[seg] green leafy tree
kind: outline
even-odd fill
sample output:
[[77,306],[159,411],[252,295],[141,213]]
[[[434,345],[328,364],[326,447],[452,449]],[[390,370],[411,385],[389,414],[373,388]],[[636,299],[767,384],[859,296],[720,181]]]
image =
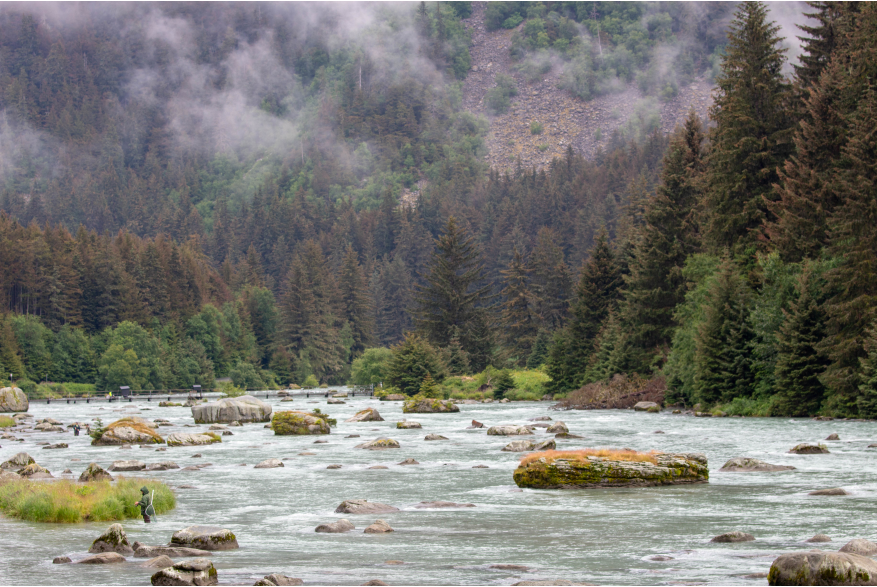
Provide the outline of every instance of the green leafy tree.
[[134,389],[143,389],[149,375],[148,369],[142,365],[135,351],[131,348],[126,349],[120,344],[111,344],[101,357],[98,368],[101,378],[98,387],[105,390],[115,390],[122,386],[128,386]]
[[351,373],[352,382],[357,385],[363,385],[378,384],[386,380],[388,369],[393,357],[393,353],[389,348],[380,347],[378,348],[368,348],[357,358],[353,361]]
[[5,379],[11,373],[14,379],[24,378],[26,374],[25,366],[21,358],[20,351],[17,340],[11,324],[11,316],[5,315],[0,318],[0,365],[3,369],[2,378]]
[[253,365],[247,362],[239,361],[229,372],[233,385],[243,389],[254,389],[258,390],[265,389],[266,385],[258,369]]
[[419,391],[423,381],[428,373],[436,381],[441,382],[444,378],[444,365],[442,365],[438,354],[428,341],[416,334],[407,334],[403,342],[391,348],[393,355],[386,374],[386,380],[390,386],[397,388],[403,393],[410,396],[416,395]]

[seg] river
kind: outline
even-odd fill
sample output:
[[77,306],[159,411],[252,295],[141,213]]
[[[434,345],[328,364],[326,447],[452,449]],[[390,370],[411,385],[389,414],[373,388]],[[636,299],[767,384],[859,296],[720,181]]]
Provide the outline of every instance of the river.
[[[291,403],[268,400],[274,409],[320,409],[339,420],[330,436],[278,437],[258,423],[237,428],[218,445],[166,449],[92,447],[86,435],[33,432],[22,442],[2,441],[0,461],[24,450],[56,475],[70,467],[77,476],[91,460],[107,468],[114,460],[176,461],[181,467],[206,461],[213,465],[197,471],[174,470],[131,475],[161,479],[173,487],[190,484],[194,489],[177,489],[178,507],[147,526],[137,519],[123,522],[130,541],[165,545],[175,530],[194,524],[218,525],[234,531],[242,548],[212,555],[221,584],[249,585],[273,571],[304,579],[305,584],[357,585],[374,578],[392,585],[509,585],[522,580],[565,579],[576,582],[625,585],[718,584],[763,585],[767,580],[745,576],[765,572],[779,553],[812,548],[803,541],[820,532],[834,541],[819,547],[835,551],[852,538],[871,538],[877,489],[875,450],[866,447],[877,438],[875,423],[800,419],[710,418],[622,411],[551,411],[549,402],[462,405],[460,414],[401,414],[401,403],[355,397],[342,406],[298,397]],[[658,488],[555,491],[517,489],[511,477],[521,454],[499,452],[512,438],[487,436],[485,429],[466,430],[472,418],[488,424],[520,424],[545,415],[566,422],[571,432],[586,438],[558,441],[558,448],[609,447],[706,453],[711,471],[710,484]],[[80,559],[109,523],[35,524],[0,516],[0,583],[7,585],[148,585],[152,570],[139,567],[144,558],[110,566],[52,565],[53,556]],[[66,423],[101,417],[106,424],[123,415],[168,419],[175,426],[158,428],[161,434],[206,430],[207,426],[194,427],[189,408],[134,404],[30,404],[35,419],[50,417]],[[379,516],[342,516],[333,512],[343,500],[358,498],[392,504],[402,511],[381,515],[396,532],[374,535],[361,532]],[[722,463],[739,455],[797,467],[794,471],[774,473],[720,473]],[[841,441],[827,442],[831,455],[793,455],[786,452],[798,442],[820,442],[831,433],[839,433]],[[373,452],[353,448],[357,443],[384,436],[399,440],[402,449]],[[754,543],[710,544],[710,537],[735,529],[754,534]],[[345,534],[314,533],[316,525],[348,517],[357,529]],[[386,422],[344,423],[357,409],[376,406]],[[414,509],[416,503],[433,500],[474,503],[477,507],[446,510]],[[842,486],[853,494],[845,497],[808,497],[810,490]],[[275,457],[284,459],[285,468],[253,469],[256,462]],[[404,418],[421,422],[422,430],[396,430],[395,423]],[[69,450],[41,450],[37,442],[69,442]],[[527,571],[490,569],[493,564],[525,565]],[[427,433],[444,434],[450,441],[423,441]],[[397,466],[404,458],[415,458],[421,465]],[[545,438],[545,429],[537,429],[535,439]],[[387,470],[368,470],[373,465],[386,465]]]

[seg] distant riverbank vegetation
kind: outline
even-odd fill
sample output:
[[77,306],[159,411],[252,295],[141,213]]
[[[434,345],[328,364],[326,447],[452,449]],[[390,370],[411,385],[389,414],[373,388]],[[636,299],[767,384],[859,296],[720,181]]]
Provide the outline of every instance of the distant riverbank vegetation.
[[157,514],[165,513],[176,507],[176,499],[172,491],[163,483],[153,480],[120,477],[115,482],[103,481],[84,483],[61,479],[50,482],[22,480],[3,480],[0,484],[0,509],[5,515],[33,522],[74,523],[85,521],[113,521],[140,517],[140,507],[133,504],[141,499],[140,488],[146,485],[154,494],[153,504]]
[[[867,3],[814,3],[798,59],[790,64],[766,4],[739,3],[728,24],[713,6],[698,21],[723,34],[678,55],[697,72],[714,74],[718,92],[707,121],[692,114],[671,134],[618,133],[590,160],[570,150],[544,167],[500,174],[483,164],[487,121],[463,110],[459,83],[468,70],[468,3],[356,5],[356,16],[330,4],[119,4],[108,9],[82,5],[71,19],[64,4],[34,13],[29,4],[0,5],[0,266],[0,370],[31,395],[77,393],[71,382],[99,390],[210,387],[226,377],[237,390],[379,383],[400,393],[465,398],[539,399],[546,394],[591,406],[621,407],[644,392],[669,405],[739,415],[877,417],[877,156],[873,136],[877,115],[877,6]],[[598,3],[596,17],[576,3],[490,4],[527,47],[522,60],[548,43],[576,63],[591,60],[597,79],[626,52],[644,56],[630,75],[648,85],[651,54],[680,27],[685,6],[654,18],[627,3]],[[346,28],[334,24],[348,16],[363,24]]]

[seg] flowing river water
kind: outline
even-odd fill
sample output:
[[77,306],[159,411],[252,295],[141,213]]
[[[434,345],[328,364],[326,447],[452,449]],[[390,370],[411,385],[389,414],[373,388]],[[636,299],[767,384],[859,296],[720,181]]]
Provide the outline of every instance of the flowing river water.
[[[213,446],[169,448],[164,452],[144,448],[92,447],[86,435],[44,433],[16,434],[26,442],[1,442],[0,461],[24,450],[56,475],[68,467],[77,475],[92,461],[108,468],[114,460],[175,461],[182,467],[207,461],[213,465],[197,471],[174,470],[130,475],[159,479],[176,488],[178,507],[147,526],[140,519],[122,522],[131,542],[166,544],[175,530],[194,524],[218,525],[234,531],[242,548],[213,554],[220,584],[249,585],[268,573],[279,572],[315,584],[356,585],[375,578],[392,585],[509,585],[524,580],[566,579],[575,582],[628,585],[719,584],[764,585],[767,579],[746,576],[766,572],[779,553],[813,548],[803,541],[817,533],[827,533],[833,541],[818,547],[835,551],[852,538],[874,539],[877,450],[866,446],[877,439],[875,423],[800,419],[708,418],[623,411],[551,411],[549,402],[462,405],[459,413],[402,415],[402,403],[355,397],[342,406],[297,396],[292,404],[269,400],[274,410],[320,408],[339,421],[329,436],[276,436],[261,424],[245,424]],[[558,441],[558,448],[613,447],[707,454],[711,473],[710,484],[636,489],[518,490],[511,477],[521,454],[499,451],[515,437],[488,437],[484,429],[465,429],[473,418],[488,424],[521,424],[547,414],[584,438]],[[144,558],[107,566],[51,564],[54,556],[80,559],[109,523],[41,524],[0,517],[0,584],[78,585],[87,584],[148,585],[152,570],[139,567]],[[175,426],[158,428],[162,435],[208,429],[194,424],[189,408],[137,404],[30,404],[35,419],[50,417],[67,423],[101,417],[106,424],[124,415],[167,419]],[[768,473],[722,473],[718,470],[729,457],[748,456],[797,467],[795,471]],[[335,515],[334,511],[343,500],[357,497],[393,505],[402,511],[374,516]],[[836,432],[841,440],[827,443],[832,454],[796,455],[786,453],[796,443],[819,441]],[[354,448],[356,444],[379,437],[396,438],[402,449],[373,452]],[[357,529],[345,534],[314,533],[315,526],[343,517],[350,519]],[[735,529],[754,534],[754,543],[712,544],[709,538]],[[473,503],[477,507],[445,510],[415,509],[415,503],[434,500]],[[358,409],[376,406],[385,422],[345,423]],[[387,520],[396,532],[366,535],[361,531],[379,517]],[[808,497],[810,490],[844,486],[850,497]],[[253,469],[255,464],[267,458],[284,458],[285,468]],[[422,430],[396,430],[395,423],[405,418],[422,423]],[[69,442],[69,450],[41,450],[37,442]],[[494,564],[524,565],[528,570],[492,570]],[[428,432],[445,435],[449,441],[423,441]],[[397,466],[404,458],[415,458],[421,465]],[[534,439],[546,438],[545,429],[536,429]]]

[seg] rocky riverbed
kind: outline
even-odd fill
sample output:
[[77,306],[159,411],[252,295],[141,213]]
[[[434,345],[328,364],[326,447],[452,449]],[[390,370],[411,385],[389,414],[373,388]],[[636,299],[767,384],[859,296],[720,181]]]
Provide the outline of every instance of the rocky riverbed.
[[[818,548],[834,553],[852,539],[873,539],[870,521],[877,512],[874,455],[877,430],[874,423],[780,419],[696,418],[692,416],[628,411],[551,411],[549,402],[462,404],[459,412],[416,414],[422,428],[400,429],[402,403],[350,397],[344,405],[327,405],[326,399],[295,397],[292,402],[268,401],[273,410],[321,411],[339,422],[328,435],[278,436],[262,422],[227,427],[234,434],[215,444],[196,446],[91,446],[87,436],[73,437],[66,425],[99,417],[106,424],[126,415],[161,421],[160,434],[209,432],[209,425],[195,425],[190,408],[146,404],[30,404],[32,418],[0,440],[0,463],[24,450],[56,477],[76,479],[91,461],[107,469],[116,461],[142,461],[146,470],[118,474],[160,479],[176,489],[178,507],[145,526],[139,519],[121,522],[132,544],[166,545],[175,532],[192,525],[219,526],[233,531],[241,548],[210,553],[220,584],[250,584],[274,572],[304,580],[304,584],[359,585],[373,578],[389,584],[478,584],[511,585],[522,581],[563,580],[604,584],[657,585],[692,583],[763,585],[772,563],[779,555]],[[501,451],[519,438],[541,442],[551,438],[562,451],[595,446],[705,454],[710,465],[709,484],[629,489],[521,490],[511,477],[523,453]],[[109,565],[77,565],[108,522],[67,525],[34,524],[0,516],[0,578],[7,585],[147,584],[157,569],[140,567],[145,558]],[[796,468],[783,471],[719,471],[723,464],[738,456]],[[399,510],[357,514],[335,512],[343,502],[360,498]],[[487,435],[489,426],[533,426],[531,436]],[[399,442],[399,449],[372,451],[353,448],[384,436]],[[356,528],[342,533],[315,532],[316,527],[347,518]],[[344,422],[369,406],[379,409],[384,421]],[[823,442],[829,454],[790,454],[792,446]],[[710,542],[714,537],[731,532],[751,533],[754,541]],[[575,438],[557,438],[543,426],[560,420]],[[33,431],[34,426],[50,417],[69,432]],[[393,532],[364,532],[383,519]],[[267,459],[280,459],[284,467],[254,468]],[[837,488],[848,494],[807,495],[812,491]],[[805,543],[816,534],[827,534],[831,542]],[[426,507],[423,502],[449,502],[458,506]],[[51,564],[54,557],[69,557],[74,564]],[[150,467],[172,460],[179,468]],[[40,450],[63,441],[67,449]],[[426,441],[428,434],[442,435],[448,440]],[[486,428],[469,428],[473,420],[486,424]],[[840,440],[826,440],[834,432]]]

